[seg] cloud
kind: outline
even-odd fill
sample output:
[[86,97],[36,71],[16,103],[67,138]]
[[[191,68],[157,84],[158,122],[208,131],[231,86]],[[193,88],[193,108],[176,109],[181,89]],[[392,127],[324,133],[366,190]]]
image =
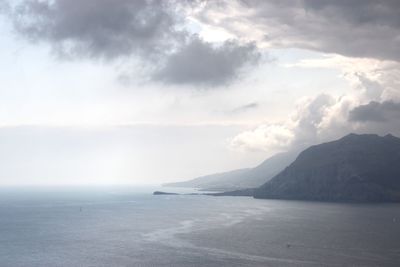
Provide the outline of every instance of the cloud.
[[252,102],[235,108],[232,110],[231,109],[231,113],[239,113],[244,112],[250,110],[257,109],[259,106],[260,105],[256,102]]
[[8,12],[9,8],[8,2],[5,0],[0,0],[0,14],[2,14]]
[[168,83],[181,84],[210,85],[219,85],[228,83],[239,76],[246,66],[257,64],[261,56],[255,45],[251,43],[242,45],[233,40],[224,42],[222,45],[217,46],[203,41],[195,36],[187,45],[182,47],[176,52],[170,55],[167,59],[164,66],[155,73],[153,79]]
[[373,133],[383,135],[390,133],[400,136],[400,126],[399,122],[400,114],[400,94],[398,81],[400,77],[398,64],[383,62],[376,65],[375,68],[353,73],[354,69],[349,69],[350,73],[344,73],[351,76],[353,89],[338,97],[326,93],[304,98],[298,102],[296,108],[288,119],[276,123],[266,122],[252,129],[239,133],[229,141],[231,148],[248,151],[261,150],[270,153],[299,148],[339,138],[351,132],[360,133]]
[[385,101],[381,103],[376,101],[372,101],[365,105],[361,105],[356,107],[350,111],[349,116],[349,121],[360,122],[380,122],[397,121],[400,117],[400,103],[396,103],[391,101]]
[[259,125],[259,126],[252,130],[245,131],[232,138],[229,143],[230,147],[234,150],[249,151],[268,151],[266,152],[285,150],[289,147],[294,137],[294,134],[291,128],[284,124],[266,124]]
[[333,98],[325,93],[312,98],[305,98],[298,102],[296,111],[288,121],[277,123],[265,123],[258,126],[254,129],[245,131],[234,137],[230,142],[230,146],[234,149],[255,151],[258,150],[263,150],[269,152],[274,152],[286,150],[289,148],[302,147],[310,144],[310,140],[314,141],[317,139],[319,127],[323,120],[327,111],[335,102]]
[[320,94],[313,98],[307,98],[299,102],[297,109],[295,113],[292,118],[294,126],[292,130],[294,134],[294,138],[292,141],[291,145],[297,146],[309,145],[311,140],[318,140],[318,133],[320,125],[332,106],[335,104],[335,100],[332,96],[325,94]]
[[260,42],[269,47],[295,47],[340,54],[353,57],[367,57],[400,61],[398,50],[400,43],[400,22],[399,18],[400,8],[400,2],[393,0],[384,1],[364,0],[340,0],[336,1],[296,0],[268,1],[252,0],[241,0],[237,1],[225,1],[216,3],[211,1],[202,9],[197,12],[196,18],[205,23],[228,30],[232,34]]
[[240,43],[236,40],[227,41],[218,45],[206,42],[201,39],[185,28],[185,8],[192,8],[201,3],[197,2],[149,0],[86,0],[82,1],[72,0],[24,0],[18,4],[14,5],[9,14],[16,33],[20,36],[35,43],[48,43],[61,59],[78,60],[82,58],[110,61],[120,59],[127,61],[132,57],[138,58],[148,72],[148,76],[153,80],[169,84],[204,86],[226,84],[239,77],[245,66],[257,64],[260,55],[254,43]]
[[83,1],[69,0],[43,1],[35,0],[25,0],[13,8],[12,17],[15,30],[22,36],[36,42],[42,41],[50,43],[55,51],[65,56],[76,57],[87,56],[85,57],[111,59],[136,53],[158,53],[174,39],[178,33],[174,26],[176,22],[171,12],[171,8],[166,1],[150,0],[139,0],[135,1],[125,0],[87,0]]
[[[220,1],[152,0],[83,0],[22,0],[18,3],[11,4],[10,16],[17,34],[34,42],[44,42],[50,44],[54,51],[65,58],[76,59],[86,58],[107,60],[139,58],[149,71],[148,76],[154,80],[176,85],[214,86],[228,83],[241,76],[246,66],[255,66],[258,61],[260,53],[256,46],[277,47],[281,48],[290,47],[303,48],[355,57],[367,57],[400,61],[398,50],[400,43],[400,23],[398,16],[400,9],[400,1],[348,0],[329,1],[299,0],[265,1],[255,0]],[[207,28],[219,29],[238,39],[217,44],[209,43],[196,37],[187,24],[189,18],[201,23]],[[199,36],[205,35],[201,31]]]

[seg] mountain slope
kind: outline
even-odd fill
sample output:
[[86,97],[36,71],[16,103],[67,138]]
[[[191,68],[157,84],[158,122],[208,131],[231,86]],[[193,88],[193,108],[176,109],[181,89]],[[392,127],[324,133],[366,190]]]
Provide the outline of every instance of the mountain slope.
[[362,135],[350,134],[338,140],[310,147],[302,152],[293,163],[254,192],[254,197],[261,198],[295,199],[333,201],[400,201],[400,139],[391,135],[381,137],[377,135]]
[[249,172],[250,168],[246,169],[241,169],[225,172],[203,176],[190,180],[181,182],[171,183],[164,184],[163,186],[172,187],[177,187],[198,188],[204,190],[217,190],[215,191],[222,190],[220,191],[229,190],[234,190],[241,187],[234,182],[241,179],[245,174]]
[[203,190],[209,190],[226,191],[258,187],[263,184],[281,171],[292,162],[298,154],[297,150],[292,152],[279,153],[267,159],[255,168],[241,169],[199,177],[188,181],[164,184],[164,186],[177,187],[186,187],[199,188]]

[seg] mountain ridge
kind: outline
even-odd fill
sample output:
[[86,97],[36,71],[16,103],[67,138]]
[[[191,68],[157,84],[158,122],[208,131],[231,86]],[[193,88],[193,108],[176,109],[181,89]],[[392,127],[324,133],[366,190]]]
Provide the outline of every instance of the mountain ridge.
[[349,134],[337,140],[309,147],[300,153],[296,160],[282,171],[260,187],[254,190],[254,198],[292,199],[328,201],[400,201],[400,139],[390,134],[382,137],[374,134]]
[[198,177],[187,181],[163,184],[163,186],[172,187],[186,187],[197,188],[206,191],[233,191],[256,187],[260,186],[277,174],[293,161],[300,151],[294,150],[291,151],[279,153],[268,158],[254,168],[247,168],[207,175]]

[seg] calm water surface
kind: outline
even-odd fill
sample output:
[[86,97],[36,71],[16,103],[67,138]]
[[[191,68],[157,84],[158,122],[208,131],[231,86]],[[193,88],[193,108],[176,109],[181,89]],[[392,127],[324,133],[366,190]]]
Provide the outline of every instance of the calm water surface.
[[158,188],[115,188],[21,189],[0,189],[0,267],[35,266],[400,266],[400,204],[357,205],[353,204],[333,204],[293,201],[259,200],[243,197],[173,196],[154,196],[150,193]]

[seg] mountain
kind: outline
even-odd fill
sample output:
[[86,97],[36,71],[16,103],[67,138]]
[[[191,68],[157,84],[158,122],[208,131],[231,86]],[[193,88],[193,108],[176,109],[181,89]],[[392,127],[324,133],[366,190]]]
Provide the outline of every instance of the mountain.
[[183,187],[198,188],[202,190],[213,191],[227,191],[258,187],[260,186],[277,174],[292,162],[299,153],[296,151],[289,151],[291,152],[279,153],[267,159],[255,168],[241,169],[199,177],[188,181],[164,184],[164,186],[175,187]]
[[294,162],[270,180],[254,191],[254,198],[290,199],[331,201],[400,201],[400,139],[391,135],[381,136],[368,134],[362,135],[350,134],[338,140],[310,147],[302,152]]

